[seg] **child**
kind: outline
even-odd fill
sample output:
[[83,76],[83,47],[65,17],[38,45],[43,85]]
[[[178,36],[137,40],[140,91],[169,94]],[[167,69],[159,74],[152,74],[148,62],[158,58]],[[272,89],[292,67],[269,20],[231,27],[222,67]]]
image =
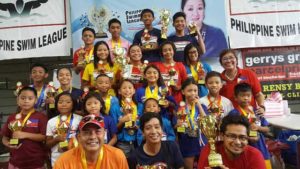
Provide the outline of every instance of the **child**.
[[[164,141],[175,141],[176,137],[172,126],[170,120],[164,117],[162,117],[162,121],[163,123],[162,128],[163,126],[163,131],[161,140]],[[161,110],[158,100],[157,100],[153,98],[148,98],[144,103],[144,113],[154,112],[159,114]],[[138,142],[139,146],[141,144],[143,140],[143,136],[141,132],[141,130],[139,130],[138,133]]]
[[220,95],[219,92],[222,87],[222,85],[221,74],[217,72],[213,71],[212,71],[208,73],[207,74],[205,78],[205,84],[209,91],[208,95],[204,97],[200,98],[200,102],[205,105],[208,109],[209,112],[215,114],[220,117],[220,121],[223,117],[227,116],[230,111],[233,110],[233,106],[230,100]]
[[206,115],[206,107],[201,104],[198,94],[198,89],[197,85],[193,79],[188,79],[182,83],[182,93],[185,101],[185,105],[181,105],[182,110],[185,115],[181,117],[178,113],[176,118],[178,118],[176,128],[177,126],[178,138],[179,145],[183,158],[184,158],[185,168],[189,169],[193,169],[193,165],[194,163],[195,157],[199,155],[201,148],[200,141],[202,145],[206,143],[205,136],[200,133],[199,127],[197,122],[198,118],[200,118]]
[[[2,132],[2,142],[6,147],[10,149],[10,158],[8,168],[42,168],[44,165],[47,157],[47,153],[44,144],[46,131],[47,117],[43,113],[37,112],[34,108],[35,103],[37,100],[37,93],[35,89],[31,87],[23,87],[19,92],[17,98],[17,103],[19,107],[20,111],[9,116],[6,123],[3,125]],[[17,140],[11,140],[13,139],[19,139]],[[14,143],[9,141],[15,141]]]
[[96,79],[96,83],[95,87],[97,92],[99,92],[105,102],[105,110],[104,114],[106,115],[110,115],[112,117],[113,114],[115,114],[120,111],[120,106],[118,98],[116,97],[114,92],[111,88],[111,81],[109,77],[105,74],[99,74]]
[[150,62],[159,62],[161,59],[159,55],[159,51],[158,48],[162,41],[161,36],[161,30],[157,29],[152,26],[152,22],[154,21],[154,12],[150,9],[143,9],[141,13],[141,20],[144,24],[144,29],[136,33],[134,37],[133,44],[137,44],[141,46],[143,54],[143,60],[147,60]]
[[107,43],[110,49],[111,49],[110,53],[111,59],[114,63],[114,59],[115,57],[113,51],[115,47],[121,47],[128,51],[130,44],[127,40],[121,38],[120,33],[121,35],[122,29],[121,22],[116,18],[112,18],[108,23],[109,31],[111,34],[111,39],[108,40]]
[[207,62],[200,61],[200,54],[199,56],[200,50],[198,46],[191,43],[184,48],[184,63],[187,74],[189,78],[193,78],[198,85],[199,92],[199,96],[202,97],[206,96],[208,93],[208,91],[206,87],[205,86],[205,78],[207,74],[207,73],[212,71],[211,66],[206,63]]
[[270,156],[265,143],[264,133],[268,133],[270,131],[268,127],[269,123],[268,122],[263,116],[262,114],[257,114],[256,112],[251,105],[252,91],[252,90],[251,86],[247,83],[240,83],[235,86],[234,90],[234,94],[236,102],[238,103],[238,107],[230,112],[229,115],[241,115],[247,117],[250,123],[249,141],[252,146],[258,148],[256,149],[260,150],[264,157],[267,169],[271,169]]
[[166,117],[167,119],[171,120],[173,116],[173,114],[171,113],[174,108],[176,108],[176,103],[173,97],[168,94],[169,93],[165,93],[164,92],[165,96],[162,95],[162,90],[164,90],[165,86],[160,72],[158,68],[154,65],[148,65],[145,69],[143,73],[144,75],[144,80],[143,87],[140,87],[137,91],[136,97],[137,99],[138,105],[138,109],[142,111],[144,106],[143,104],[146,99],[151,98],[158,99],[156,100],[164,99],[164,104],[162,105],[162,109],[161,113],[162,117]]
[[104,118],[105,127],[105,131],[104,142],[109,145],[114,146],[117,141],[117,131],[116,124],[113,119],[109,116],[105,114],[105,104],[100,94],[98,93],[93,92],[89,92],[87,96],[85,98],[83,102],[84,107],[84,111],[85,115],[92,114],[97,115],[95,116],[100,116]]
[[136,101],[135,103],[134,97],[135,91],[133,83],[130,81],[125,79],[121,81],[119,85],[118,94],[121,105],[122,112],[118,112],[120,113],[114,115],[114,119],[117,123],[118,131],[118,141],[116,147],[120,148],[124,153],[127,157],[131,151],[133,151],[135,147],[136,143],[137,135],[136,136],[138,125],[138,116],[139,118],[140,114],[138,111]]
[[184,62],[184,50],[185,46],[191,43],[198,46],[201,50],[201,54],[205,53],[205,47],[204,42],[198,28],[196,28],[196,34],[198,38],[198,40],[193,36],[189,34],[190,35],[185,35],[186,21],[186,17],[185,13],[181,12],[178,12],[173,15],[173,25],[175,29],[175,35],[172,35],[168,37],[168,40],[174,42],[175,46],[176,46],[177,50],[175,51],[174,60],[178,62]]
[[[76,132],[80,121],[82,117],[80,115],[74,114],[75,109],[76,105],[76,101],[68,91],[65,91],[56,96],[55,101],[55,106],[56,110],[59,115],[56,116],[50,119],[47,124],[47,131],[46,136],[47,136],[46,140],[46,144],[50,149],[51,147],[51,165],[54,166],[54,164],[57,158],[65,151],[76,146],[77,146],[76,136]],[[67,128],[66,132],[64,132],[60,133],[63,128],[63,127],[67,127]]]
[[143,69],[148,65],[142,63],[141,58],[142,60],[142,50],[140,46],[136,44],[130,45],[128,55],[130,59],[131,70],[130,71],[130,76],[125,79],[127,79],[131,80],[134,84],[136,90],[137,89],[142,86]]
[[186,71],[184,65],[180,62],[175,62],[173,58],[176,48],[173,42],[169,41],[166,41],[161,44],[160,49],[160,53],[163,58],[164,58],[163,62],[154,63],[159,69],[165,82],[169,87],[170,93],[174,98],[177,104],[181,101],[182,101],[182,96],[180,91],[181,89],[181,83],[188,78],[187,77]]
[[94,61],[86,66],[82,77],[83,82],[83,86],[87,86],[94,87],[95,83],[95,78],[100,74],[107,74],[112,80],[113,78],[113,83],[116,79],[116,75],[119,70],[117,65],[112,62],[110,55],[110,50],[106,42],[102,41],[100,41],[95,44],[94,49]]
[[37,91],[37,102],[36,102],[34,107],[38,112],[42,112],[46,114],[46,103],[45,103],[47,96],[46,91],[46,87],[45,80],[47,79],[48,75],[48,70],[45,65],[44,65],[40,63],[36,63],[32,65],[30,70],[31,74],[30,76],[33,81],[33,84],[29,86],[32,87]]
[[[89,27],[85,27],[82,31],[82,39],[84,43],[84,46],[78,49],[74,52],[73,61],[73,66],[76,73],[79,74],[80,72],[81,78],[86,65],[86,64],[90,63],[93,59],[94,47],[95,36],[96,36],[95,30]],[[85,62],[85,64],[77,64],[80,62]]]

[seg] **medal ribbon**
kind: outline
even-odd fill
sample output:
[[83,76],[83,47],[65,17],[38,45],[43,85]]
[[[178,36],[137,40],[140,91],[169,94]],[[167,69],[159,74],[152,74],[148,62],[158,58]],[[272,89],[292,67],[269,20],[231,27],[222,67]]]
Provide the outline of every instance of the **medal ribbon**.
[[[31,115],[32,114],[35,112],[35,109],[34,109],[30,111],[25,117],[22,121],[22,127],[26,126],[25,125],[25,124]],[[21,112],[20,115],[22,115]]]
[[238,109],[242,116],[243,115],[245,117],[247,117],[249,121],[249,123],[252,123],[253,122],[251,116],[251,115],[255,115],[255,113],[251,110],[249,108],[245,109],[241,108],[243,107],[238,106]]
[[109,113],[111,105],[111,96],[108,95],[105,100],[105,106],[106,110],[105,108],[105,114],[108,115],[109,115]]
[[[96,169],[100,169],[101,168],[101,164],[103,159],[104,150],[103,149],[103,145],[100,150],[100,151],[97,161],[96,165]],[[82,147],[80,147],[81,153],[81,160],[83,168],[84,169],[88,169],[86,158],[85,153]]]
[[[131,100],[130,105],[133,109],[133,112],[131,117],[131,121],[136,121],[137,119],[137,108],[136,104],[132,101]],[[127,106],[125,105],[129,103],[126,103],[123,99],[121,104],[123,109],[125,106]]]
[[145,90],[145,100],[149,98],[150,98],[158,99],[158,88],[156,85],[153,91],[151,91],[150,86],[147,86]]
[[[37,108],[41,107],[44,101],[44,98],[46,86],[45,84],[42,88],[42,89],[37,92],[38,99],[36,104],[35,104],[34,108]],[[35,88],[33,84],[32,86],[34,88]]]
[[188,124],[192,129],[193,131],[194,129],[194,122],[195,118],[194,120],[196,112],[195,108],[195,104],[193,103],[191,106],[191,113],[189,110],[188,105],[186,105],[186,111],[188,115],[187,118]]
[[[216,97],[214,101],[211,101],[211,99],[210,95],[207,95],[209,103],[208,108],[212,108],[211,107],[214,102],[216,102],[217,99],[217,104],[218,108],[221,108],[221,98],[220,94],[217,98]],[[218,112],[218,116],[220,113],[221,112]]]
[[85,59],[86,63],[90,63],[91,59],[92,61],[94,49],[93,47],[86,56],[85,54]]
[[199,64],[198,62],[196,66],[190,65],[190,68],[192,76],[196,82],[197,80],[198,82],[198,75],[197,71],[199,68]]
[[[117,43],[117,47],[121,47],[121,39],[120,37]],[[112,41],[112,49],[114,49],[116,45],[114,40],[110,40]]]

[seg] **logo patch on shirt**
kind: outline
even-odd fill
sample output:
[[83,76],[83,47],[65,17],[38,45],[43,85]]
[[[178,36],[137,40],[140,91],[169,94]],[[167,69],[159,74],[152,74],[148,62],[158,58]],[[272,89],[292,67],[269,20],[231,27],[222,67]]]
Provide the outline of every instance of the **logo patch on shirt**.
[[26,123],[26,127],[38,127],[38,124],[39,120],[37,119],[28,119]]

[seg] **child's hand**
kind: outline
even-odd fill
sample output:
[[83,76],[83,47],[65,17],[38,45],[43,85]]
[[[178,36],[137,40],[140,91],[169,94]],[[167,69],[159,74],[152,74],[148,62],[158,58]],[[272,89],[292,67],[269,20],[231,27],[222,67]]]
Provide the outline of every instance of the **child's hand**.
[[250,125],[250,129],[254,131],[259,131],[259,127],[261,126],[259,126],[254,123],[253,123]]
[[45,103],[48,104],[54,104],[55,102],[55,101],[54,97],[48,97],[47,99],[46,97]]
[[65,137],[64,137],[61,135],[56,135],[54,138],[54,139],[56,142],[60,142],[65,141]]
[[183,120],[179,119],[177,119],[177,126],[179,127],[183,126]]
[[119,120],[123,123],[127,122],[131,120],[131,114],[127,114],[123,116],[123,117]]
[[19,139],[23,139],[27,138],[27,133],[22,131],[17,131],[13,132],[13,136],[12,134],[13,138]]
[[265,109],[260,107],[258,107],[258,108],[255,112],[257,116],[258,114],[258,117],[263,117],[265,112]]
[[22,143],[18,145],[10,145],[9,143],[8,148],[11,149],[19,149],[21,147]]
[[168,100],[165,100],[166,104],[161,106],[164,108],[168,108],[170,103],[169,102]]

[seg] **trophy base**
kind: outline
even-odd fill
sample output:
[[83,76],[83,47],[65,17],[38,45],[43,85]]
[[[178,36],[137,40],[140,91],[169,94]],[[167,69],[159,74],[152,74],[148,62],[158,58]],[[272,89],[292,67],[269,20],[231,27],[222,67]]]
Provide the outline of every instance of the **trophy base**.
[[167,35],[163,34],[161,36],[162,39],[167,39]]
[[19,139],[10,139],[9,142],[10,145],[18,145],[19,143]]
[[249,137],[257,137],[258,136],[258,132],[256,131],[250,130],[249,133]]
[[170,80],[168,83],[168,86],[175,86],[175,81],[174,80]]
[[177,132],[180,133],[185,133],[185,127],[177,127]]
[[222,156],[221,155],[217,153],[212,153],[214,154],[209,154],[208,159],[209,167],[217,167],[223,164],[222,160]]
[[159,105],[163,106],[167,106],[168,102],[168,101],[164,99],[160,99],[162,100],[159,100]]
[[200,85],[204,85],[205,83],[205,81],[203,80],[198,80],[198,84]]
[[152,45],[150,44],[146,44],[145,43],[144,48],[148,49],[152,49]]
[[55,104],[51,104],[53,103],[49,104],[49,109],[55,109]]
[[69,145],[67,141],[62,141],[64,142],[59,142],[58,148],[59,152],[64,152],[68,150],[68,147]]
[[104,32],[99,32],[97,33],[96,34],[96,38],[107,38],[108,37],[106,33]]

